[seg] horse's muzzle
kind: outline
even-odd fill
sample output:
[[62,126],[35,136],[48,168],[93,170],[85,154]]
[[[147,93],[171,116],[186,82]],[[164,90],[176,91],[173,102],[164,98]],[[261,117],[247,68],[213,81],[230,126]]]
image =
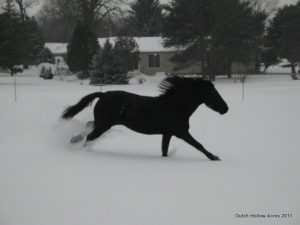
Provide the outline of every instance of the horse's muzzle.
[[222,115],[227,113],[229,109],[227,105],[221,112],[220,110],[220,114],[222,114]]

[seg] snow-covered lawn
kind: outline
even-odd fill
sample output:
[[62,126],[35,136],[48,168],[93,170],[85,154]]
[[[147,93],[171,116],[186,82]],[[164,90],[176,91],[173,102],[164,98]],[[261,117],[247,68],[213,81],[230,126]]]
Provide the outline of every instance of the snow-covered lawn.
[[[254,225],[300,225],[300,150],[300,81],[292,81],[289,75],[259,76],[248,76],[245,85],[245,101],[242,101],[241,84],[220,77],[214,84],[227,102],[230,108],[228,114],[222,116],[204,106],[200,106],[191,119],[191,132],[207,149],[220,157],[222,161],[213,163],[192,147],[173,137],[170,147],[171,157],[162,158],[160,149],[161,137],[137,134],[123,127],[115,127],[100,138],[87,150],[82,150],[79,145],[73,146],[69,143],[70,138],[81,131],[87,121],[92,119],[92,107],[88,108],[70,121],[60,121],[59,116],[66,106],[76,103],[83,96],[100,88],[72,82],[63,82],[56,80],[44,80],[35,76],[23,76],[17,77],[18,87],[18,101],[14,102],[12,81],[10,77],[0,76],[0,225],[241,225],[245,224]],[[148,78],[147,83],[122,86],[104,86],[103,91],[119,89],[145,95],[157,95],[160,77]],[[250,214],[271,215],[292,214],[287,218],[250,218]],[[237,218],[237,214],[248,214],[249,218]]]

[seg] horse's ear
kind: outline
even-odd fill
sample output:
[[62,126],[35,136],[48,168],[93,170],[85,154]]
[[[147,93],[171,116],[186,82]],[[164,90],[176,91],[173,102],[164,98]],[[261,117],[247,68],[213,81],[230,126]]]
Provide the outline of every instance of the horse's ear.
[[208,76],[205,76],[202,78],[205,84],[213,84],[213,83],[209,78]]
[[210,79],[206,78],[205,80],[204,78],[204,83],[208,84],[212,84],[212,81]]
[[208,79],[205,79],[204,82],[205,86],[210,87],[214,87],[214,85],[212,81]]

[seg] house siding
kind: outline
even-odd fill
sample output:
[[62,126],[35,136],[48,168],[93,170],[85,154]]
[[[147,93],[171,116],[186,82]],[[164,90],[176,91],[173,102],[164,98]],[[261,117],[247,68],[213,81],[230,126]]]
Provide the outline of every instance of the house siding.
[[[139,67],[139,71],[144,74],[151,75],[153,75],[159,72],[163,72],[169,74],[200,74],[201,72],[201,66],[196,64],[190,67],[176,71],[174,70],[175,64],[170,61],[171,57],[176,53],[172,52],[141,52],[140,55]],[[155,67],[153,68],[149,67],[148,59],[150,54],[159,54],[160,56],[160,67]]]
[[[175,55],[177,53],[175,52],[140,52],[140,57],[139,64],[138,68],[141,73],[148,75],[154,75],[157,73],[162,72],[168,74],[201,74],[202,72],[201,67],[201,63],[196,63],[189,67],[179,70],[174,71],[175,64],[170,61],[171,57]],[[233,62],[231,68],[232,74],[250,74],[255,72],[255,64],[254,62],[246,63],[239,63]],[[160,67],[149,67],[149,64],[148,59],[150,54],[159,54],[160,56]]]

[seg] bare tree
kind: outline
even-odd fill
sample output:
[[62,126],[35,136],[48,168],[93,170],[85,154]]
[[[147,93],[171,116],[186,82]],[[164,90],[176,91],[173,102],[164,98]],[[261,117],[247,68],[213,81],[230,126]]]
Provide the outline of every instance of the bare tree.
[[0,7],[1,9],[4,5],[6,1],[4,0],[0,0]]
[[19,8],[19,12],[22,19],[24,21],[27,14],[27,9],[32,7],[38,4],[39,2],[39,0],[15,0],[15,2],[18,8]]
[[104,24],[106,24],[113,20],[112,17],[121,11],[120,6],[122,5],[124,0],[49,0],[44,3],[43,7],[38,16],[41,24],[42,24],[46,38],[47,40],[47,36],[51,36],[56,33],[56,35],[60,41],[68,41],[68,40],[78,20],[83,24],[90,27],[96,34],[97,36],[101,36],[101,32],[106,32],[109,27]]
[[255,11],[261,12],[265,13],[268,17],[270,17],[277,11],[278,7],[279,0],[243,0],[249,3]]
[[81,20],[83,23],[92,27],[96,23],[109,16],[116,11],[120,10],[120,4],[124,0],[49,0],[44,4],[43,11],[47,14],[52,16],[59,17],[72,21]]
[[[24,20],[27,14],[27,10],[32,7],[37,6],[35,5],[39,4],[40,0],[13,0],[12,2],[20,14],[22,19],[23,20]],[[0,13],[6,2],[6,0],[0,0]]]
[[3,10],[6,4],[6,0],[0,0],[0,13],[4,11]]
[[90,26],[94,25],[97,21],[101,21],[104,18],[111,15],[114,12],[120,10],[119,5],[115,4],[121,1],[117,0],[114,1],[110,0],[74,0],[75,6],[79,15],[84,23],[89,24]]

